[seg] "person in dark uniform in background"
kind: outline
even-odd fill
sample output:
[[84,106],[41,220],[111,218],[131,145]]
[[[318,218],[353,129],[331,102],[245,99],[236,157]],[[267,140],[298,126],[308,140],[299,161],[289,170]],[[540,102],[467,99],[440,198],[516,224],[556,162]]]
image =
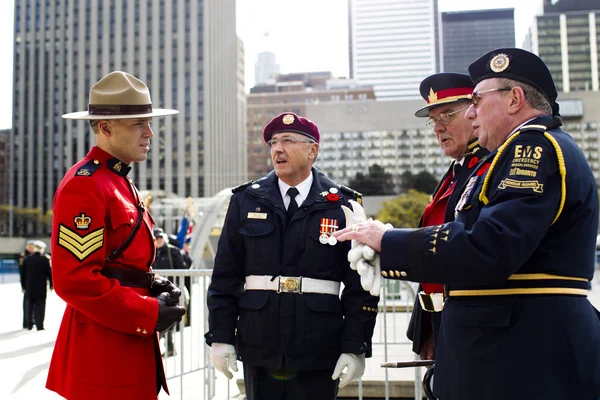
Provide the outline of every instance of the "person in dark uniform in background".
[[[163,269],[186,269],[185,263],[178,247],[170,243],[170,236],[161,230],[158,231],[155,231],[156,241],[156,256],[154,261],[153,268],[158,270]],[[166,333],[160,335],[166,338],[166,348],[165,352],[167,356],[172,356],[176,355],[173,338],[173,329],[169,329]],[[174,277],[167,275],[167,279],[174,281]]]
[[53,290],[50,259],[44,252],[46,245],[41,241],[35,241],[33,245],[33,253],[24,258],[21,279],[21,284],[24,291],[25,305],[25,314],[24,320],[25,328],[29,330],[33,328],[34,323],[38,331],[44,330],[44,325],[46,301],[48,287]]
[[[469,98],[474,88],[469,75],[454,73],[438,73],[425,78],[420,85],[420,93],[427,103],[414,114],[418,117],[428,117],[426,124],[434,133],[445,155],[454,159],[432,194],[419,223],[419,227],[435,225],[454,220],[455,207],[460,195],[460,190],[471,173],[490,151],[480,146],[469,121],[463,117],[471,102]],[[443,303],[443,285],[434,283],[421,283],[409,324],[407,335],[413,342],[413,351],[420,355],[421,359],[435,359],[435,344],[438,334]]]
[[488,52],[469,66],[469,72],[475,87],[466,117],[470,120],[481,145],[492,151],[485,162],[478,166],[468,181],[456,207],[458,213],[456,221],[425,228],[388,230],[378,221],[367,222],[354,231],[339,232],[338,240],[356,239],[381,252],[381,273],[388,277],[423,282],[445,283],[446,298],[437,346],[434,394],[442,400],[484,399],[488,400],[565,399],[582,400],[597,399],[600,395],[600,314],[587,299],[587,289],[594,272],[594,256],[598,226],[598,193],[594,176],[584,155],[571,136],[562,130],[555,84],[548,68],[539,57],[522,49],[503,48]]
[[25,291],[24,278],[23,263],[24,259],[30,255],[34,253],[34,246],[35,240],[27,240],[25,246],[24,251],[19,254],[19,270],[20,280],[23,294],[23,302],[22,306],[23,312],[23,329],[29,329],[28,322],[26,319],[26,302]]
[[378,298],[363,291],[357,274],[351,270],[347,257],[351,245],[338,243],[330,234],[346,224],[342,205],[350,206],[349,199],[360,201],[360,193],[336,184],[312,165],[318,155],[320,135],[317,126],[309,120],[290,112],[275,117],[264,127],[263,138],[270,149],[274,171],[259,180],[234,188],[218,247],[211,283],[208,290],[209,330],[205,336],[213,365],[230,379],[237,368],[236,357],[243,362],[246,392],[249,400],[266,399],[336,399],[339,378],[341,387],[363,375],[366,357],[371,357],[371,341],[376,317]]
[[156,332],[165,331],[182,319],[185,309],[177,305],[181,292],[170,281],[151,272],[155,254],[153,231],[154,221],[146,209],[140,194],[128,175],[132,163],[145,161],[154,133],[150,126],[153,117],[175,114],[177,110],[153,109],[148,87],[134,76],[122,71],[113,71],[91,86],[87,111],[65,114],[64,119],[89,120],[96,143],[84,158],[67,171],[56,192],[53,205],[52,250],[53,280],[55,291],[67,304],[54,349],[46,386],[69,400],[92,400],[119,399],[156,400],[161,387],[168,393]]

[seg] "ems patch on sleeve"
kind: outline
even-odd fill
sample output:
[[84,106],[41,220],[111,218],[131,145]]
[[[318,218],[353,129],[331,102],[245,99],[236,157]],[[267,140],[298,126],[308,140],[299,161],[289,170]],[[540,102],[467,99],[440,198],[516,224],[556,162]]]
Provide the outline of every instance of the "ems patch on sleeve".
[[104,227],[98,229],[84,236],[80,236],[78,233],[64,225],[60,223],[58,238],[58,245],[65,249],[80,261],[82,261],[97,250],[103,247],[104,241]]
[[509,161],[503,164],[502,172],[499,175],[503,177],[498,186],[498,189],[507,191],[520,192],[530,192],[539,195],[544,194],[544,186],[548,173],[545,169],[546,167],[546,157],[552,156],[546,147],[538,144],[531,144],[521,143],[514,146],[510,151],[512,151],[511,155],[507,154]]

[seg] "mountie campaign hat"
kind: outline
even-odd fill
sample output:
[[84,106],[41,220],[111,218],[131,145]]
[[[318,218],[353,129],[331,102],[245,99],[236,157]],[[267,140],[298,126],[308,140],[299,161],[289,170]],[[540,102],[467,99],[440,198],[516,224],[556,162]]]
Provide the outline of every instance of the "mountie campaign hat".
[[263,138],[265,142],[268,142],[274,134],[285,132],[292,132],[301,134],[316,141],[318,144],[320,141],[320,134],[317,126],[311,121],[306,118],[298,116],[290,111],[286,113],[283,113],[273,118],[265,127],[263,131]]
[[62,115],[64,119],[89,120],[120,119],[142,118],[157,117],[177,114],[179,111],[172,109],[163,109],[153,108],[149,90],[143,82],[132,75],[122,71],[114,71],[105,76],[92,86],[89,95],[88,111],[75,112]]
[[466,100],[469,100],[469,95],[472,94],[474,86],[469,75],[456,73],[438,73],[427,77],[420,83],[420,94],[426,100],[427,104],[416,112],[414,116],[421,117],[428,117],[430,109],[440,105]]
[[543,94],[549,101],[552,107],[554,116],[558,113],[558,104],[556,103],[557,91],[553,78],[546,64],[536,55],[523,49],[513,48],[499,48],[491,51],[483,55],[469,66],[468,70],[474,85],[476,85],[483,80],[493,78],[505,78],[510,79],[528,84],[534,87]]

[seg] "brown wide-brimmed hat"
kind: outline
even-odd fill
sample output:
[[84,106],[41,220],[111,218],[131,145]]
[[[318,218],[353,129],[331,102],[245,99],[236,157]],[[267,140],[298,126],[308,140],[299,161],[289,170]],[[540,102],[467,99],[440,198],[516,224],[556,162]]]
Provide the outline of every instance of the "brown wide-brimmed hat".
[[149,90],[143,82],[132,75],[122,71],[114,71],[105,76],[90,88],[88,110],[64,114],[62,118],[68,119],[85,120],[123,119],[138,118],[158,117],[177,114],[178,110],[153,108]]

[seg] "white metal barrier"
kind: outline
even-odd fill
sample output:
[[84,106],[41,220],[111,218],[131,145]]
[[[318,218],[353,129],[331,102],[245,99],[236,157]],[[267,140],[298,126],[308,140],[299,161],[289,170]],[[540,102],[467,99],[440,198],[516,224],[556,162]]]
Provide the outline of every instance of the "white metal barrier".
[[[194,269],[190,270],[155,270],[155,272],[168,277],[180,288],[186,287],[189,291],[188,304],[188,313],[182,322],[173,330],[174,348],[170,349],[166,339],[167,335],[162,335],[161,346],[164,352],[163,359],[171,396],[161,395],[160,399],[200,400],[229,399],[238,394],[235,379],[229,381],[222,377],[217,378],[215,371],[209,360],[209,352],[204,340],[204,335],[208,330],[208,312],[206,302],[206,296],[212,270],[208,269]],[[409,282],[386,280],[380,301],[378,318],[373,339],[373,354],[384,355],[384,361],[399,361],[394,359],[388,360],[388,349],[392,346],[412,346],[406,337],[406,332],[397,330],[397,318],[409,318],[409,312],[414,302],[414,289]],[[422,399],[421,376],[421,368],[414,368],[414,399]],[[390,381],[388,370],[384,370],[385,400],[390,398]],[[362,385],[358,384],[358,398],[362,400]],[[181,305],[185,302],[185,295],[180,298]],[[174,350],[173,355],[169,355],[170,350]]]

